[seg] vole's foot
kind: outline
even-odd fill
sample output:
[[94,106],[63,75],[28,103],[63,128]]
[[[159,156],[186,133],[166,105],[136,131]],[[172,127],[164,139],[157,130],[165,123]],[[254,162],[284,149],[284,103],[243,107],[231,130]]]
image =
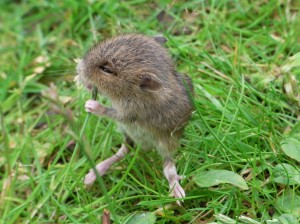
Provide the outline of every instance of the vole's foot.
[[171,196],[175,197],[176,198],[184,198],[185,196],[185,192],[184,190],[179,183],[179,182],[176,181],[173,185],[170,185],[171,192]]
[[[101,176],[102,176],[106,174],[106,173],[110,168],[113,164],[121,160],[129,151],[125,144],[122,144],[121,148],[119,149],[117,153],[105,160],[96,165],[95,169],[96,169],[100,177]],[[85,176],[84,183],[86,185],[92,185],[95,181],[97,176],[93,169],[90,169],[89,173]]]
[[95,182],[96,178],[96,176],[93,170],[89,170],[91,171],[85,176],[84,183],[86,185],[91,185]]
[[[184,189],[180,186],[179,182],[182,178],[182,176],[179,176],[177,173],[176,169],[175,164],[172,159],[166,159],[164,165],[164,173],[169,183],[169,186],[171,191],[170,195],[176,198],[181,199],[185,197],[185,193]],[[177,199],[177,204],[180,205],[180,201],[178,200]]]
[[88,100],[85,104],[85,111],[88,112],[92,113],[93,114],[100,115],[104,114],[105,110],[105,107],[103,106],[98,102],[94,100]]
[[[107,171],[110,167],[110,164],[107,163],[107,161],[104,161],[100,163],[96,166],[97,173],[98,171],[99,176],[101,176],[105,175]],[[96,178],[96,175],[93,169],[90,169],[89,173],[85,176],[84,183],[86,185],[91,185],[95,182]]]
[[[186,196],[185,193],[184,189],[183,189],[179,183],[179,181],[175,181],[171,183],[170,182],[170,187],[171,191],[170,195],[174,197],[175,198],[176,198],[180,199],[185,197]],[[175,202],[179,205],[181,205],[180,200],[178,200]],[[178,176],[176,179],[180,180],[179,179],[182,177]]]

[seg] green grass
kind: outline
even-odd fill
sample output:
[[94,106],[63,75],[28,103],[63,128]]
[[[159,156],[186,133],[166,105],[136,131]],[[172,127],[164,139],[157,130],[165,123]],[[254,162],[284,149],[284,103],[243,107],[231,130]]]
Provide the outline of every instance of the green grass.
[[[282,220],[286,217],[299,221],[300,211],[299,170],[300,124],[300,93],[299,89],[300,73],[300,5],[299,1],[225,1],[147,1],[141,0],[119,1],[31,1],[0,1],[0,83],[1,121],[0,154],[0,223],[100,223],[104,209],[108,209],[115,223],[137,223],[136,219],[144,217],[133,215],[143,212],[147,215],[156,217],[156,223],[207,223],[211,222],[230,223],[227,219],[238,220],[242,215],[261,223],[277,220]],[[93,43],[118,34],[134,32],[148,35],[163,34],[170,40],[166,45],[176,62],[178,70],[191,76],[195,87],[195,111],[182,139],[182,145],[176,156],[178,172],[187,177],[181,182],[187,193],[183,207],[174,206],[174,199],[168,197],[168,185],[163,175],[161,157],[154,152],[146,153],[141,150],[135,150],[121,162],[114,166],[101,181],[107,192],[98,183],[90,189],[83,187],[82,179],[91,166],[82,150],[86,150],[98,162],[109,156],[118,149],[122,140],[114,122],[107,119],[90,116],[82,138],[79,137],[87,115],[83,108],[85,100],[91,98],[91,94],[76,87],[73,82],[75,74],[75,58],[80,58]],[[238,174],[246,180],[249,189],[245,190],[228,183],[204,187],[196,180],[208,170],[227,170]],[[106,99],[100,96],[100,102],[109,103]],[[239,223],[247,223],[240,219]]]

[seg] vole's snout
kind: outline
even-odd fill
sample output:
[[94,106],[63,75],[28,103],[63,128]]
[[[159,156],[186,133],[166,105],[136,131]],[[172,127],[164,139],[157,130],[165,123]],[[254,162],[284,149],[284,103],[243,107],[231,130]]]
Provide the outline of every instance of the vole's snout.
[[84,68],[84,64],[82,59],[75,59],[75,62],[77,62],[76,71],[77,69],[77,74],[79,75],[83,75]]
[[77,72],[77,76],[76,76],[74,81],[78,84],[76,85],[82,85],[89,90],[92,90],[93,86],[86,81],[85,74],[86,76],[84,69],[84,61],[81,59],[75,59],[75,62],[77,62],[76,70]]

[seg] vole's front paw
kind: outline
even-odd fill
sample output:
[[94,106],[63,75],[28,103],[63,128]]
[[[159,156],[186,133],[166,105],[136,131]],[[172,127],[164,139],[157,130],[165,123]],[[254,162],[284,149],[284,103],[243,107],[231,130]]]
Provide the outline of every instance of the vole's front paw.
[[105,111],[105,107],[98,103],[97,101],[93,100],[88,100],[85,104],[85,111],[88,112],[98,115],[103,115]]

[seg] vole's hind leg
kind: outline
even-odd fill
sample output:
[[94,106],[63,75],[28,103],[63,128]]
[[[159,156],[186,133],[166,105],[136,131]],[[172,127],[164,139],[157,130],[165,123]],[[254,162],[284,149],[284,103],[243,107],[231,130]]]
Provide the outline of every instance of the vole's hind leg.
[[[175,197],[176,198],[184,198],[185,196],[185,192],[184,190],[179,183],[179,182],[181,178],[177,173],[176,169],[175,164],[172,158],[169,157],[164,160],[164,167],[163,171],[165,176],[169,183],[169,186],[171,191],[171,195]],[[180,206],[180,202],[178,201],[177,202]]]
[[[118,151],[117,153],[105,160],[97,164],[96,167],[95,167],[99,175],[101,176],[105,175],[112,165],[119,161],[123,159],[129,151],[128,146],[133,146],[133,142],[130,138],[126,136],[125,144],[123,143],[121,147]],[[91,185],[95,182],[96,178],[96,175],[93,169],[90,169],[89,173],[85,176],[84,183],[86,185]]]

